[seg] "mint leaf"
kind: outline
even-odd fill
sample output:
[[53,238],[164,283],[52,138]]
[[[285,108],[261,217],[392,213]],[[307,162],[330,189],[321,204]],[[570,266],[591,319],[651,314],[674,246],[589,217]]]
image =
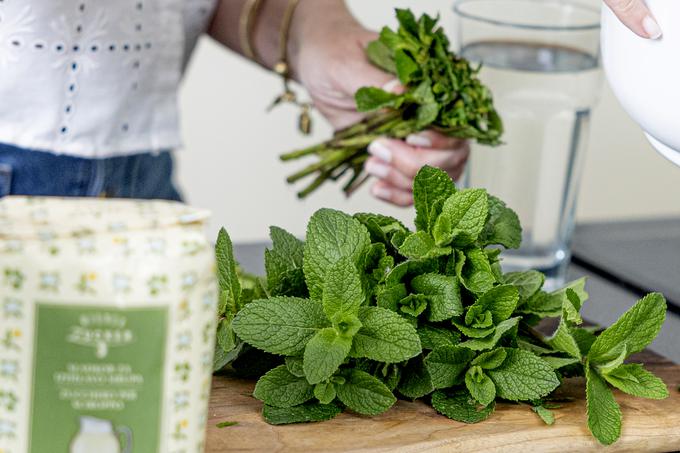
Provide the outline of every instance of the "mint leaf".
[[237,345],[237,340],[231,327],[231,322],[229,318],[224,318],[219,321],[217,329],[216,338],[217,345],[226,353],[232,351]]
[[418,231],[423,231],[431,233],[435,222],[441,211],[444,201],[452,195],[455,191],[455,187],[453,182],[446,172],[440,169],[428,166],[423,166],[415,177],[413,188],[413,194],[416,213],[415,224]]
[[540,404],[539,406],[532,406],[532,410],[539,416],[546,425],[553,425],[555,421],[554,414],[550,410]]
[[466,246],[472,244],[478,237],[484,227],[488,212],[488,199],[486,191],[482,189],[466,189],[454,193],[445,201],[442,208],[442,212],[435,225],[435,229],[439,231],[438,235],[443,238],[448,235],[449,237],[448,241],[442,239],[438,242],[442,245],[446,245],[452,241],[455,246]]
[[394,257],[388,255],[386,245],[380,242],[371,244],[368,251],[364,257],[360,269],[363,269],[364,287],[365,291],[369,293],[375,289],[376,285],[383,282],[388,274],[394,266]]
[[488,374],[495,384],[498,396],[505,399],[516,401],[536,400],[552,392],[560,384],[559,380],[550,365],[537,356],[527,351],[518,349],[506,348],[507,357],[501,366],[492,370],[488,370]]
[[507,207],[505,203],[496,197],[488,195],[488,207],[489,215],[485,225],[479,236],[480,246],[485,247],[489,245],[501,245],[509,249],[515,249],[520,247],[522,238],[522,229],[517,214],[511,209]]
[[472,338],[485,338],[490,336],[496,330],[495,326],[491,324],[487,327],[469,327],[464,324],[458,320],[453,320],[452,322],[455,327],[466,336]]
[[228,313],[235,314],[240,307],[241,289],[240,283],[236,271],[236,262],[233,253],[233,246],[230,238],[226,230],[223,227],[219,232],[218,238],[215,246],[219,286],[220,292],[218,312],[222,315]]
[[401,378],[401,366],[397,364],[386,364],[381,366],[375,375],[391,390],[389,391],[394,391],[397,387]]
[[387,92],[379,88],[371,87],[362,87],[355,94],[355,99],[357,110],[360,112],[367,112],[389,107],[397,107],[402,99],[400,95]]
[[317,422],[329,420],[335,417],[342,412],[341,408],[333,404],[322,404],[314,402],[308,402],[308,403],[293,407],[287,408],[280,408],[268,405],[265,405],[263,409],[263,416],[267,423],[274,425],[290,424],[295,423]]
[[625,342],[618,345],[618,346],[611,350],[609,352],[606,356],[601,357],[601,362],[593,366],[601,374],[605,374],[621,366],[628,355],[628,354]]
[[414,278],[411,282],[411,286],[414,291],[420,294],[426,295],[429,302],[428,320],[434,322],[447,320],[463,313],[463,308],[460,295],[460,291],[457,278],[453,276],[446,276],[438,274],[423,274]]
[[660,293],[652,293],[639,300],[634,306],[621,316],[619,320],[599,335],[593,344],[588,354],[589,360],[594,363],[602,361],[608,354],[612,350],[621,344],[625,344],[628,355],[641,351],[651,343],[658,334],[665,320],[666,308],[665,298]]
[[469,424],[476,423],[486,420],[495,411],[495,403],[493,402],[485,407],[480,407],[477,403],[466,390],[460,390],[453,392],[436,391],[432,394],[431,403],[435,410],[453,420]]
[[531,352],[539,356],[543,356],[546,354],[551,354],[555,352],[552,348],[547,348],[531,342],[525,337],[523,339],[518,337],[517,342],[518,348]]
[[514,317],[516,318],[511,318],[498,324],[492,334],[484,338],[474,338],[460,343],[460,347],[465,347],[477,351],[489,349],[493,349],[498,343],[503,336],[517,327],[520,317]]
[[436,101],[434,101],[429,103],[420,105],[416,111],[416,127],[420,129],[424,129],[425,128],[436,120],[438,116],[440,107]]
[[508,273],[504,275],[503,279],[506,284],[510,284],[516,286],[519,291],[520,298],[523,302],[528,299],[538,292],[543,286],[546,277],[540,272],[533,270],[528,270],[528,271]]
[[399,248],[399,253],[408,258],[415,260],[438,257],[447,255],[451,253],[451,247],[440,247],[436,245],[434,240],[427,232],[419,231],[408,236]]
[[569,290],[573,291],[581,304],[589,299],[589,295],[585,290],[586,278],[584,277],[569,283],[562,288],[549,294],[547,304],[556,308],[563,308],[565,305],[565,301],[569,301]]
[[533,296],[520,307],[519,312],[526,313],[535,314],[541,317],[556,317],[561,315],[565,305],[565,301],[568,301],[567,293],[567,289],[572,289],[576,294],[582,303],[588,299],[588,294],[585,290],[585,278],[581,278],[570,283],[561,289],[548,294],[544,292],[540,291]]
[[402,372],[402,378],[397,388],[400,393],[404,396],[411,399],[416,399],[429,394],[434,391],[434,386],[427,367],[422,356],[418,356],[407,363]]
[[571,288],[567,288],[565,293],[567,298],[567,300],[563,302],[563,313],[562,318],[571,324],[582,324],[583,321],[580,315],[580,311],[583,303],[577,293]]
[[396,66],[390,49],[383,43],[379,40],[376,40],[369,43],[366,48],[366,53],[371,63],[377,66],[387,72],[392,74],[396,74]]
[[303,366],[303,358],[301,357],[289,356],[285,358],[285,365],[289,372],[295,376],[300,377],[305,377]]
[[329,209],[321,209],[312,216],[307,228],[307,234],[304,251],[304,260],[303,265],[305,277],[311,298],[315,300],[321,300],[326,274],[331,267],[344,257],[349,258],[358,267],[370,245],[370,238],[367,230],[359,221],[344,213]]
[[427,350],[433,350],[441,346],[454,346],[460,343],[460,335],[449,328],[439,327],[431,325],[426,324],[418,326],[417,332],[421,342],[422,349]]
[[407,280],[409,280],[418,275],[425,273],[437,272],[439,267],[437,259],[425,259],[423,260],[408,260],[400,263],[393,268],[388,274],[385,280],[385,285],[389,287],[403,283]]
[[313,388],[304,377],[297,377],[289,372],[285,365],[281,365],[269,371],[258,380],[254,391],[253,396],[266,404],[277,407],[289,407],[296,406],[310,400],[313,396]]
[[556,351],[564,352],[573,357],[580,360],[581,358],[581,353],[578,344],[573,336],[570,328],[565,320],[561,318],[558,328],[552,336],[546,340]]
[[498,348],[498,349],[480,354],[470,363],[480,367],[483,369],[494,369],[500,366],[505,360],[507,356],[507,351],[503,348]]
[[416,318],[426,310],[428,306],[429,300],[427,296],[420,294],[412,294],[402,299],[399,303],[399,311],[406,314]]
[[338,385],[336,388],[337,396],[342,403],[352,410],[361,414],[368,415],[377,415],[382,413],[389,409],[396,401],[396,399],[390,390],[380,380],[365,372],[357,370],[352,370],[345,375],[346,381],[343,385]]
[[307,342],[322,328],[327,327],[328,323],[321,304],[312,300],[287,297],[277,297],[269,299],[253,301],[245,306],[236,316],[232,323],[232,327],[238,336],[251,345],[257,348],[273,354],[292,355],[298,355],[302,353]]
[[407,290],[405,285],[401,283],[390,287],[383,286],[378,288],[376,296],[376,306],[396,312],[398,310],[400,301],[407,297]]
[[414,327],[398,314],[388,310],[376,307],[364,307],[360,309],[359,316],[362,326],[355,336],[351,353],[352,357],[364,357],[374,360],[387,363],[394,363],[404,361],[419,354],[421,350],[420,340]]
[[227,352],[223,349],[216,342],[215,349],[213,359],[213,371],[215,372],[219,371],[227,365],[235,361],[245,346],[245,342],[239,342],[235,348]]
[[[413,98],[418,104],[423,105],[432,103],[437,101],[432,90],[432,84],[430,80],[424,80],[415,89],[412,94]],[[436,191],[436,187],[431,186],[427,189],[433,193]],[[449,196],[447,195],[442,202]],[[426,166],[429,168],[434,168],[432,167]]]
[[463,255],[463,252],[457,251],[457,274],[462,284],[470,291],[478,295],[490,290],[494,286],[496,279],[487,255],[482,249],[472,249],[467,251]]
[[597,338],[594,333],[584,328],[575,327],[571,329],[571,335],[575,340],[578,346],[582,356],[586,356],[589,352],[592,345]]
[[551,368],[555,370],[568,366],[579,363],[581,363],[581,360],[573,357],[569,357],[565,358],[563,357],[545,356],[540,357],[547,363],[551,366]]
[[396,233],[403,234],[409,233],[409,230],[398,220],[392,217],[378,214],[366,213],[358,213],[353,216],[366,227],[373,243],[383,243],[387,248],[391,247],[391,239]]
[[310,384],[316,384],[330,378],[337,370],[347,357],[351,348],[352,342],[351,338],[347,338],[339,335],[334,328],[324,328],[318,332],[311,338],[307,344],[304,352],[303,365],[304,372],[307,379]]
[[214,425],[218,428],[222,428],[234,426],[238,425],[238,422],[232,421],[223,421],[225,422],[220,422]]
[[347,257],[343,257],[328,269],[325,280],[322,298],[324,310],[330,320],[338,313],[351,314],[356,314],[363,303],[365,298],[361,277],[354,263]]
[[338,334],[343,337],[350,339],[354,337],[361,327],[362,323],[357,316],[353,314],[338,313],[332,319],[333,323],[333,327]]
[[477,366],[472,366],[465,375],[465,383],[468,390],[473,398],[482,405],[486,406],[490,404],[494,401],[496,394],[495,386],[492,380],[483,372],[481,367]]
[[586,363],[586,393],[587,407],[588,427],[595,438],[601,443],[605,445],[610,445],[619,439],[621,431],[622,415],[619,405],[615,401],[613,393],[599,374]]
[[282,228],[274,226],[270,227],[270,237],[272,241],[272,249],[268,250],[270,258],[274,258],[271,264],[275,265],[270,270],[277,271],[285,271],[295,269],[301,269],[303,264],[304,242]]
[[470,349],[453,346],[441,346],[430,352],[424,360],[432,384],[435,389],[447,388],[459,383],[460,378],[470,362],[474,357],[474,353]]
[[466,315],[465,321],[468,326],[472,325],[474,313],[488,311],[492,314],[493,324],[497,324],[508,319],[515,309],[519,300],[519,292],[517,288],[512,285],[502,285],[494,287],[483,294],[477,300],[469,309]]
[[270,234],[273,244],[272,249],[265,250],[265,266],[267,278],[267,285],[271,294],[276,295],[299,295],[307,293],[304,281],[304,276],[302,268],[303,264],[303,257],[304,243],[283,229],[276,227],[270,227]]
[[419,34],[419,27],[415,17],[413,13],[410,9],[404,9],[396,8],[396,14],[399,24],[400,24],[399,33],[403,35],[408,34],[415,38],[417,38]]
[[336,392],[334,384],[330,382],[323,382],[315,385],[314,388],[314,395],[320,403],[324,404],[328,404],[332,402],[336,397]]
[[412,75],[419,70],[419,67],[413,59],[403,50],[399,49],[394,53],[397,72],[400,82],[405,85],[411,82]]
[[610,372],[603,375],[604,379],[612,385],[622,391],[631,395],[651,399],[665,399],[670,395],[667,387],[664,382],[652,373],[648,371],[640,364],[624,364]]

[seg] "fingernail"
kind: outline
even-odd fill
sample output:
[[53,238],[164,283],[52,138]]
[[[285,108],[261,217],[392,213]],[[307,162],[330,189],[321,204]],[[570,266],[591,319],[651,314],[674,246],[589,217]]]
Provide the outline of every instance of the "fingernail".
[[390,163],[392,160],[392,152],[386,144],[378,140],[371,143],[368,148],[369,153],[377,157],[387,163]]
[[374,185],[371,190],[372,194],[376,197],[380,199],[386,200],[390,200],[390,199],[392,195],[392,191],[389,189],[382,186],[376,185]]
[[390,169],[389,167],[380,163],[370,160],[366,164],[365,169],[367,173],[378,178],[383,179],[387,177],[389,173]]
[[401,82],[397,79],[393,79],[385,84],[382,88],[386,92],[398,94],[401,90],[400,91]]
[[406,137],[406,143],[412,146],[421,147],[432,148],[432,141],[428,138],[424,136],[415,134],[412,134]]
[[662,31],[659,25],[653,17],[648,16],[643,19],[642,25],[645,31],[650,39],[659,39],[662,35]]

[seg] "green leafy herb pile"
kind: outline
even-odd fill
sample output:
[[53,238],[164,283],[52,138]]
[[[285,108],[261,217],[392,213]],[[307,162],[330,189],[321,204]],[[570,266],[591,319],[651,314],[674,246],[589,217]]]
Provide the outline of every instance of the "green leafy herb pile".
[[503,130],[501,119],[494,108],[491,93],[477,78],[478,69],[451,52],[449,41],[442,29],[437,26],[438,20],[425,14],[417,20],[411,11],[396,9],[399,30],[383,29],[379,39],[367,46],[366,53],[372,63],[388,72],[396,75],[406,90],[400,95],[372,87],[361,88],[356,94],[357,110],[369,113],[364,121],[336,133],[334,137],[326,142],[280,156],[283,161],[293,160],[312,155],[318,160],[287,178],[290,184],[311,175],[317,175],[311,184],[298,194],[302,198],[310,194],[327,180],[338,180],[348,173],[353,173],[343,188],[348,195],[367,178],[362,168],[368,156],[367,146],[378,137],[404,138],[411,134],[427,129],[433,129],[451,136],[474,140],[491,145],[497,145]]
[[[516,214],[500,200],[481,189],[457,190],[447,174],[425,166],[414,179],[415,233],[395,219],[377,214],[349,214],[322,208],[311,217],[304,243],[280,228],[271,228],[273,247],[265,253],[266,278],[249,277],[239,280],[228,236],[223,229],[217,244],[221,297],[215,369],[227,366],[245,376],[260,376],[253,395],[264,402],[264,418],[273,424],[329,420],[344,410],[374,416],[388,410],[398,398],[421,399],[443,415],[465,423],[477,423],[491,416],[498,400],[527,403],[546,423],[552,423],[553,394],[565,377],[585,376],[588,422],[592,434],[605,445],[615,442],[620,437],[622,414],[610,387],[636,396],[659,399],[669,396],[665,384],[641,365],[623,362],[631,354],[642,350],[656,337],[665,319],[666,303],[661,294],[648,294],[611,326],[596,336],[594,329],[583,327],[579,311],[588,296],[580,279],[555,292],[543,292],[544,275],[535,271],[503,273],[500,266],[500,247],[519,247],[522,232]],[[547,338],[533,327],[545,317],[559,318],[559,328]]]

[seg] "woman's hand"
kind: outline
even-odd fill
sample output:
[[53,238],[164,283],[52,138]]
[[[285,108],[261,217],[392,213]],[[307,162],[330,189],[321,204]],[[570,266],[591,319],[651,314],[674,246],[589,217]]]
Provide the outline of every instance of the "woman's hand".
[[366,163],[366,171],[378,179],[371,189],[373,196],[400,206],[408,206],[413,204],[412,184],[414,179],[421,166],[428,165],[440,168],[447,172],[454,180],[458,180],[463,172],[469,153],[469,145],[467,141],[456,139],[431,131],[426,131],[419,134],[410,136],[404,141],[389,139],[378,139],[369,146],[369,151],[372,156]]
[[662,30],[651,14],[644,1],[645,0],[604,0],[605,2],[624,24],[634,32],[644,38],[657,39],[662,36]]
[[[297,43],[291,53],[291,60],[296,78],[306,87],[316,107],[337,130],[351,125],[363,119],[363,114],[357,112],[354,97],[355,91],[364,86],[381,87],[388,91],[399,91],[400,87],[395,77],[380,70],[367,61],[364,49],[369,42],[377,38],[376,34],[363,28],[346,12],[328,10],[337,2],[310,0],[300,3],[300,8],[321,8],[314,11],[301,11],[300,20],[295,29]],[[413,204],[412,185],[415,175],[422,166],[429,165],[442,168],[454,179],[458,179],[462,173],[469,154],[469,148],[467,142],[451,138],[432,131],[410,136],[406,140],[378,139],[368,147],[372,156],[366,163],[366,171],[377,179],[371,190],[375,197],[400,206],[407,206]],[[310,19],[310,14],[318,19]]]

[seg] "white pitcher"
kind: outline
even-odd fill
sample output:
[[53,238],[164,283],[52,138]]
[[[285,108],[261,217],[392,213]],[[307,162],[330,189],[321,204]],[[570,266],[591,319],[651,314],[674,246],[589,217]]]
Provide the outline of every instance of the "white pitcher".
[[603,62],[610,85],[626,111],[641,125],[650,141],[658,152],[677,165],[680,165],[680,114],[678,110],[680,103],[680,0],[645,0],[663,30],[663,36],[657,40],[644,39],[633,33],[618,20],[609,8],[603,7],[602,28],[602,50]]
[[[118,427],[114,430],[113,424],[108,420],[87,416],[80,417],[80,429],[72,441],[69,453],[131,453],[132,449],[132,434],[129,428],[124,426]],[[124,439],[122,448],[120,439]]]

